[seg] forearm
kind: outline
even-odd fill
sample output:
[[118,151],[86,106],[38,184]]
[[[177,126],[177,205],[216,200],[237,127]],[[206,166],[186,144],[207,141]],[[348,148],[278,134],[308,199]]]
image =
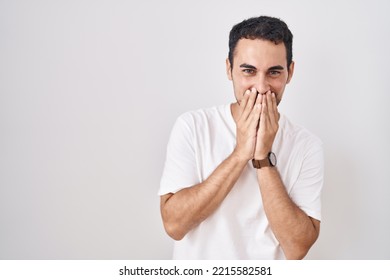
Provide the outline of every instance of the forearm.
[[292,201],[287,192],[276,168],[267,168],[259,169],[257,175],[260,187],[264,208],[271,227],[283,250],[287,259],[302,259],[307,253],[310,248],[317,238],[319,229],[313,223],[312,219],[309,217]]
[[243,170],[247,162],[239,157],[234,151],[227,159],[223,161],[205,181],[199,184],[183,189],[176,193],[162,196],[161,201],[161,212],[165,228],[168,234],[174,239],[179,240],[183,238],[188,231],[195,227],[212,214],[221,203],[233,187]]

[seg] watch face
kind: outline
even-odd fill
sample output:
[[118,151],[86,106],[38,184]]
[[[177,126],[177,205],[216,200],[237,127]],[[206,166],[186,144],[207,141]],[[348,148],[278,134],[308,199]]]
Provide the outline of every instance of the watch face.
[[270,152],[268,157],[270,162],[272,166],[275,166],[277,162],[276,157],[276,155],[272,152]]

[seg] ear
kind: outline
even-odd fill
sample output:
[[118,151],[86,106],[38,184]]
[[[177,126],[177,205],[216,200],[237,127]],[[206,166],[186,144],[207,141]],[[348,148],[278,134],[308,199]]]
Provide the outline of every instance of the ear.
[[287,85],[291,80],[294,72],[294,68],[295,64],[294,61],[292,61],[289,68],[288,74]]
[[226,58],[226,68],[227,76],[229,80],[232,80],[232,70],[230,62],[228,58]]

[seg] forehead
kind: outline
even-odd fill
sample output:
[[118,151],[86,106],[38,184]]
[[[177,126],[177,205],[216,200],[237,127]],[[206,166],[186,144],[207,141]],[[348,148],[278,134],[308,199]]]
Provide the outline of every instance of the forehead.
[[239,65],[245,63],[252,65],[258,68],[265,67],[263,68],[271,67],[275,65],[287,66],[286,48],[283,42],[278,44],[272,42],[267,40],[257,39],[240,39],[237,44],[234,54],[234,65]]

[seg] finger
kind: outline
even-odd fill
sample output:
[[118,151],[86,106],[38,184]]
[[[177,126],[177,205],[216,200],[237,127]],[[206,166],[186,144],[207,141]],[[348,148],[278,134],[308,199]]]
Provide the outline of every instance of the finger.
[[251,122],[250,127],[252,129],[256,129],[256,131],[259,125],[260,119],[260,118],[262,107],[261,103],[262,99],[262,95],[258,96],[255,104],[251,114],[252,114],[251,118]]
[[259,109],[260,107],[260,114],[261,112],[261,107],[263,100],[263,96],[262,94],[258,94],[255,104],[255,108],[257,105]]
[[261,105],[262,109],[261,107],[260,124],[260,128],[262,129],[266,129],[268,126],[269,120],[267,98],[266,93],[263,97],[262,103]]
[[271,126],[274,127],[277,122],[276,117],[275,99],[274,97],[275,97],[274,93],[268,92],[267,95],[267,99],[268,111],[269,121]]
[[239,109],[239,115],[241,116],[245,108],[249,98],[250,91],[248,90],[246,90],[243,95],[240,101],[238,101]]
[[249,96],[250,92],[250,90],[246,90],[243,95],[241,99],[238,103],[239,105],[242,109],[242,111],[245,107],[248,101]]
[[250,91],[248,100],[245,107],[243,112],[242,114],[242,118],[244,118],[246,120],[252,111],[254,105],[256,100],[257,94],[257,93],[256,89],[252,88]]
[[263,95],[261,94],[259,94],[257,95],[256,104],[260,104],[261,105],[263,99]]
[[272,110],[272,114],[270,114],[270,119],[272,126],[277,125],[279,117],[278,108],[277,110],[277,105],[276,96],[274,92],[272,92],[271,95]]
[[274,109],[276,120],[277,123],[279,120],[280,115],[278,109],[278,103],[276,95],[276,93],[273,93],[273,99]]
[[275,112],[276,110],[277,112],[277,103],[276,96],[275,92],[272,92],[271,94],[272,100],[272,104]]

